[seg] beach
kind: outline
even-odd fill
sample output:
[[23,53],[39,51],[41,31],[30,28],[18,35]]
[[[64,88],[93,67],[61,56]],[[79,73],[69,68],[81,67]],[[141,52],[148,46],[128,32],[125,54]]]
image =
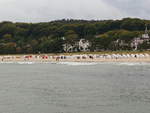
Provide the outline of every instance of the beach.
[[65,55],[61,54],[57,55],[44,54],[34,55],[35,54],[31,55],[6,55],[0,56],[0,62],[31,62],[43,63],[46,62],[150,62],[150,54],[146,53],[142,53],[138,54],[80,54],[70,55],[72,54]]

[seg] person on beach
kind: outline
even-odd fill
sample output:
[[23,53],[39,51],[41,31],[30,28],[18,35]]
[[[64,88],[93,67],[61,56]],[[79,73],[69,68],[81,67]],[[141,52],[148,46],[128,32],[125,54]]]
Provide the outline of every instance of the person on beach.
[[86,57],[84,56],[82,56],[82,59],[86,59]]
[[77,59],[80,59],[80,56],[77,56]]
[[90,59],[94,59],[94,57],[90,55],[89,57]]
[[60,57],[58,55],[56,58],[56,61],[59,61],[60,59]]

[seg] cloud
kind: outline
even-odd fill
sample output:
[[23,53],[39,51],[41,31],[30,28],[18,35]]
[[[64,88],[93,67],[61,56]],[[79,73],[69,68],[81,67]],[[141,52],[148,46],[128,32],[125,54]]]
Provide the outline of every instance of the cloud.
[[150,10],[150,6],[149,8],[150,0],[113,0],[113,3],[112,0],[105,0],[105,2],[111,5],[116,8],[121,12],[125,14],[126,16],[133,17],[137,17],[146,19],[150,19],[150,14],[149,16]]
[[0,12],[1,16],[0,17],[0,21],[8,20],[13,21],[34,22],[38,22],[49,21],[53,20],[66,18],[79,19],[94,19],[98,20],[103,19],[117,19],[130,16],[135,17],[150,18],[148,14],[150,11],[148,4],[150,4],[149,0],[144,0],[144,2],[141,0],[0,0]]

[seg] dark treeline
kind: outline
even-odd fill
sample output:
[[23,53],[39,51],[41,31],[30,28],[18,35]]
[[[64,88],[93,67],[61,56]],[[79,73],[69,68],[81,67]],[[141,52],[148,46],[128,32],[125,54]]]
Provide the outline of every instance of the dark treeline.
[[57,53],[64,52],[63,48],[63,44],[65,43],[74,44],[74,43],[82,38],[83,39],[89,40],[91,43],[90,51],[99,50],[124,50],[129,49],[130,51],[130,47],[118,47],[114,46],[112,42],[118,39],[122,39],[126,42],[128,42],[141,33],[145,30],[145,25],[147,25],[149,30],[150,26],[150,21],[148,20],[143,20],[135,18],[124,18],[126,19],[118,20],[110,20],[98,21],[72,20],[62,20],[49,22],[41,23],[21,23],[5,22],[1,22],[0,25],[0,54],[11,54],[32,53]]

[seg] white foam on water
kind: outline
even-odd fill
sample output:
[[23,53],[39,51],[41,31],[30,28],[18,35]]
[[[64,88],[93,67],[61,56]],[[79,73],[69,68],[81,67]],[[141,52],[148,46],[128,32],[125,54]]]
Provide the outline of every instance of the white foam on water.
[[117,65],[121,65],[134,66],[143,66],[141,65],[145,66],[144,65],[150,66],[150,63],[144,62],[131,62],[133,63],[129,62],[123,62],[125,63],[121,62],[120,63],[116,63]]
[[0,64],[11,64],[15,62],[13,62],[0,62]]
[[52,64],[63,65],[78,66],[86,66],[95,65],[112,64],[113,65],[126,66],[124,65],[129,66],[150,66],[150,62],[22,62],[18,61],[20,62],[0,62],[0,64],[18,64],[22,65],[27,64],[25,65],[40,64]]
[[35,64],[35,62],[0,62],[0,64]]
[[58,64],[66,65],[77,66],[82,66],[95,65],[99,63],[91,62],[57,62],[59,63],[55,63]]
[[35,64],[35,62],[15,62],[18,64]]

